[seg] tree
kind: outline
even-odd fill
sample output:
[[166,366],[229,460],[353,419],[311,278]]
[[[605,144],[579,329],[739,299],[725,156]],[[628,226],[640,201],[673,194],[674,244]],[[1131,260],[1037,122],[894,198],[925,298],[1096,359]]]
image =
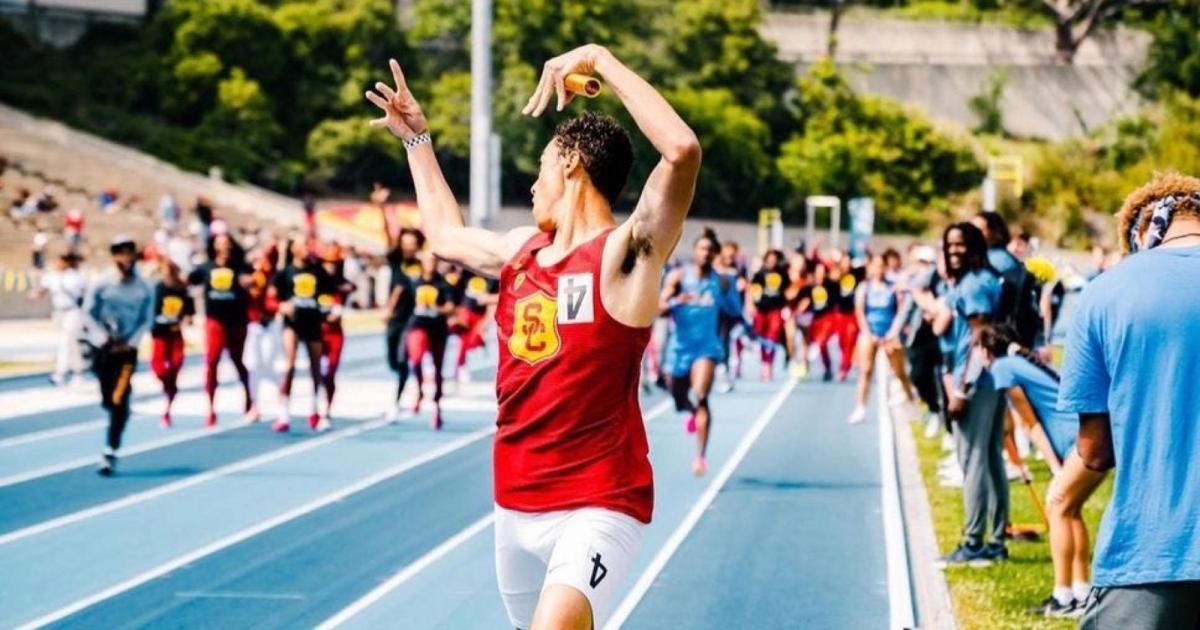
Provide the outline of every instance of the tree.
[[1200,3],[1193,0],[1175,0],[1158,15],[1151,31],[1153,39],[1147,55],[1146,65],[1135,82],[1135,86],[1145,97],[1156,98],[1173,89],[1181,90],[1193,97],[1200,97],[1200,36],[1196,33],[1200,22]]
[[968,102],[968,106],[978,119],[978,124],[974,129],[975,133],[1000,135],[1005,133],[1001,103],[1008,78],[1006,70],[1002,68],[995,71],[990,75],[984,88],[980,93],[970,98]]
[[1161,4],[1163,0],[1041,0],[1044,8],[1049,12],[1055,23],[1056,60],[1062,64],[1072,64],[1079,46],[1104,22],[1118,15],[1126,8],[1137,5],[1152,5]]
[[783,144],[777,163],[779,171],[798,197],[814,194],[832,194],[842,197],[867,196],[875,198],[880,226],[886,229],[921,230],[929,224],[931,209],[945,208],[947,196],[971,190],[985,174],[971,150],[963,143],[940,133],[925,119],[886,99],[856,94],[828,59],[813,66],[808,74],[799,80],[797,102],[802,123],[800,130]]

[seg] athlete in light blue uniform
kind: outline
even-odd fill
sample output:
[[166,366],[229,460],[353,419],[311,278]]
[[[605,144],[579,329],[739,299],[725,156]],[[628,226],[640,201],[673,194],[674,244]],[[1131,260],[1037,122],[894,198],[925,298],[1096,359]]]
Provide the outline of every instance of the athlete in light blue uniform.
[[915,399],[905,366],[899,335],[902,322],[897,322],[898,302],[895,287],[885,279],[886,267],[882,256],[874,255],[868,261],[864,281],[858,285],[855,297],[855,311],[861,333],[856,345],[860,372],[857,393],[857,404],[848,421],[853,424],[863,422],[866,417],[866,406],[877,354],[882,349],[894,374],[901,384],[909,405],[904,411],[905,416],[915,416]]
[[[660,305],[663,312],[671,318],[672,328],[664,362],[677,410],[688,412],[687,430],[697,434],[697,454],[693,464],[693,474],[702,475],[707,471],[706,450],[711,422],[711,415],[707,401],[711,389],[716,364],[724,359],[725,351],[719,332],[721,314],[739,315],[740,309],[735,286],[729,279],[712,268],[720,244],[710,229],[695,242],[693,262],[669,273],[665,280]],[[694,393],[697,400],[693,403],[690,397]]]

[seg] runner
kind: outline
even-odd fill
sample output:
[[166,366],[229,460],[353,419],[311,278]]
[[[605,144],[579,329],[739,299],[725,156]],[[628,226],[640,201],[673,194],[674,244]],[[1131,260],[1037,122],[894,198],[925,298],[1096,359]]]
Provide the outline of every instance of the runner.
[[409,376],[409,365],[407,359],[407,348],[402,345],[415,305],[414,293],[412,280],[401,271],[399,251],[395,250],[397,254],[394,258],[389,252],[389,261],[396,261],[390,273],[390,285],[387,302],[384,307],[386,321],[387,359],[389,367],[397,374],[398,382],[394,401],[389,407],[386,413],[387,420],[394,422],[409,411],[400,408],[400,400]]
[[611,611],[652,512],[653,488],[646,436],[638,402],[639,365],[657,309],[662,267],[678,240],[692,197],[700,161],[700,143],[663,97],[604,48],[589,44],[546,62],[542,79],[524,112],[539,116],[557,92],[560,110],[572,99],[563,86],[567,72],[595,73],[608,84],[661,156],[630,219],[617,227],[610,212],[628,176],[633,157],[630,139],[613,119],[592,112],[561,123],[540,158],[540,174],[532,189],[534,226],[499,234],[464,227],[456,202],[439,169],[422,112],[405,85],[398,63],[391,62],[398,92],[380,82],[367,97],[387,113],[372,124],[386,127],[405,141],[422,216],[436,254],[500,279],[498,394],[499,407],[495,453],[497,579],[512,624],[519,628],[601,628]]
[[101,476],[110,476],[114,473],[124,430],[129,419],[132,381],[137,362],[137,348],[141,337],[152,322],[153,289],[137,275],[135,268],[137,246],[130,236],[119,235],[111,241],[110,248],[115,268],[90,288],[84,303],[89,343],[94,348],[93,367],[99,381],[103,407],[109,414],[106,445],[98,470]]
[[229,357],[236,370],[245,394],[244,410],[246,419],[252,422],[256,415],[253,396],[250,388],[248,371],[243,361],[244,346],[247,332],[247,314],[249,303],[247,288],[251,284],[250,269],[246,264],[242,247],[222,228],[223,222],[213,222],[213,234],[208,243],[208,260],[193,270],[189,277],[189,284],[204,286],[206,349],[206,376],[205,387],[208,403],[207,427],[212,428],[218,423],[215,408],[215,394],[218,386],[217,371],[222,353],[228,350]]
[[1083,466],[1075,447],[1079,426],[1078,417],[1058,411],[1059,375],[1033,352],[1017,342],[1017,333],[1006,326],[987,325],[980,330],[977,337],[985,367],[990,371],[996,388],[1006,394],[1009,406],[1023,423],[1055,476],[1047,492],[1050,546],[1054,573],[1054,585],[1052,594],[1030,612],[1049,617],[1078,617],[1082,615],[1090,589],[1089,569],[1090,561],[1089,532],[1081,514],[1082,507],[1106,477],[1106,472],[1091,472]]
[[782,344],[784,331],[782,311],[785,305],[784,288],[785,272],[782,267],[782,253],[773,249],[764,254],[761,267],[752,277],[748,294],[748,299],[753,315],[753,333],[759,345],[762,364],[761,378],[765,383],[773,379],[773,364],[776,348]]
[[[811,307],[811,299],[802,305],[803,298],[811,296],[811,291],[806,291],[811,282],[811,274],[809,270],[809,260],[802,251],[798,250],[793,253],[788,268],[788,286],[785,291],[786,315],[784,323],[785,335],[785,345],[790,364],[790,373],[793,378],[804,379],[808,372],[807,356],[809,351],[808,342],[812,320]],[[799,336],[799,344],[795,343]]]
[[[688,433],[697,433],[697,453],[692,465],[692,472],[699,477],[707,472],[706,450],[711,427],[711,413],[708,402],[716,365],[723,358],[724,350],[718,334],[720,314],[740,315],[741,306],[730,278],[715,271],[712,265],[720,244],[712,230],[706,230],[695,242],[692,263],[671,272],[666,278],[659,306],[671,319],[673,328],[666,354],[666,363],[670,388],[677,410],[689,413],[685,426]],[[689,390],[697,398],[694,404],[690,398]]]
[[252,274],[248,288],[247,335],[243,359],[250,375],[250,390],[255,403],[248,421],[255,422],[260,419],[261,405],[260,385],[265,375],[278,388],[275,364],[281,340],[281,319],[277,316],[278,298],[273,284],[279,256],[278,244],[272,239],[251,254]]
[[838,381],[846,381],[854,361],[856,344],[859,336],[859,326],[857,314],[856,299],[857,288],[862,278],[863,270],[852,266],[852,261],[847,254],[835,250],[831,258],[832,262],[830,278],[838,285],[834,300],[836,318],[836,330],[841,356],[841,362],[838,374]]
[[[733,390],[733,381],[741,377],[743,339],[747,329],[743,313],[739,310],[735,316],[722,311],[720,316],[721,324],[721,336],[725,357],[718,366],[717,382],[719,391],[727,393]],[[745,292],[748,285],[748,275],[740,256],[740,247],[735,241],[726,241],[722,243],[721,252],[713,266],[720,272],[729,277],[734,284],[733,289],[736,293],[740,304],[745,303]]]
[[284,267],[275,277],[275,287],[279,300],[279,311],[284,317],[282,339],[286,366],[280,387],[280,414],[272,429],[281,434],[290,430],[290,396],[299,344],[304,344],[308,358],[313,394],[309,418],[309,428],[317,432],[329,429],[328,421],[321,418],[318,413],[321,383],[321,360],[323,352],[321,332],[323,318],[317,296],[333,293],[334,289],[322,267],[313,260],[307,241],[302,237],[296,236],[289,243],[289,256]]
[[[914,395],[906,371],[899,341],[900,324],[897,320],[898,306],[897,294],[892,284],[885,279],[886,269],[884,256],[875,255],[868,258],[865,281],[858,285],[855,298],[858,327],[861,331],[857,344],[860,374],[857,390],[857,405],[848,419],[852,425],[866,420],[866,407],[877,354],[882,349],[894,374],[899,381],[909,404],[915,406]],[[884,391],[880,394],[886,397],[888,392]]]
[[802,290],[797,302],[797,311],[811,315],[811,344],[817,345],[824,370],[823,381],[828,382],[833,381],[833,371],[831,358],[828,347],[829,341],[837,334],[839,319],[835,306],[835,296],[839,290],[838,284],[828,277],[828,268],[823,262],[814,262],[812,284]]
[[324,413],[319,421],[319,427],[323,430],[327,430],[331,427],[332,407],[336,386],[336,377],[345,341],[345,336],[342,324],[342,314],[347,298],[354,290],[355,286],[344,278],[344,253],[339,246],[331,244],[322,249],[322,267],[328,280],[323,292],[318,295],[318,304],[323,317],[321,325],[323,384],[326,402]]
[[189,324],[195,313],[194,301],[188,292],[187,284],[180,271],[179,267],[164,256],[160,258],[160,280],[154,288],[154,316],[151,332],[153,343],[151,367],[157,378],[162,382],[166,403],[161,422],[162,428],[170,428],[172,424],[172,405],[178,390],[177,377],[183,365],[185,347],[181,326]]
[[409,368],[417,383],[417,394],[411,411],[418,414],[423,398],[423,360],[426,354],[430,356],[433,368],[432,376],[434,385],[432,427],[436,430],[442,429],[443,421],[440,404],[443,390],[443,363],[449,332],[448,318],[455,311],[454,290],[437,271],[437,260],[431,251],[421,253],[422,274],[413,285],[415,306],[405,341]]
[[459,336],[459,350],[455,368],[455,379],[462,383],[470,382],[470,370],[465,368],[468,353],[475,349],[484,347],[483,335],[489,321],[493,319],[498,296],[498,282],[465,270],[460,276],[459,303],[454,331]]

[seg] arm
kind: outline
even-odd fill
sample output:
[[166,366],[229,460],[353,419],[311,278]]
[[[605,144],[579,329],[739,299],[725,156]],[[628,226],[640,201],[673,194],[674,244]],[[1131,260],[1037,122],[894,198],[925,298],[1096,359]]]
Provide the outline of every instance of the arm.
[[854,298],[855,304],[855,317],[860,331],[869,331],[865,315],[865,285],[861,284],[856,290]]
[[1043,288],[1040,296],[1039,305],[1039,310],[1042,320],[1044,332],[1045,343],[1049,346],[1052,342],[1053,322],[1052,296],[1054,283],[1049,281]]
[[620,321],[629,325],[646,326],[653,322],[657,310],[651,297],[658,291],[662,267],[681,236],[684,219],[691,204],[701,157],[700,145],[696,135],[672,108],[665,98],[648,83],[621,63],[610,51],[598,45],[585,45],[546,62],[540,82],[523,112],[535,116],[544,112],[554,94],[558,97],[557,107],[561,111],[574,96],[565,89],[564,78],[571,73],[597,74],[605,80],[629,113],[642,133],[660,155],[660,160],[648,178],[632,216],[612,233],[606,244],[602,266],[605,276],[600,292],[606,308]]
[[1061,468],[1062,464],[1059,460],[1023,388],[1017,384],[1007,390],[1009,405],[1029,432],[1030,437],[1050,467],[1052,472],[1056,474]]
[[1077,449],[1085,467],[1089,470],[1097,472],[1103,472],[1113,468],[1116,464],[1112,440],[1110,416],[1106,413],[1085,413],[1080,415],[1080,427],[1077,445]]
[[[465,226],[456,200],[445,179],[431,144],[427,142],[408,150],[408,158],[424,232],[435,255],[471,268],[484,275],[498,276],[500,269],[537,230],[532,226],[515,229],[505,234]],[[373,127],[384,127],[403,140],[410,140],[427,131],[427,122],[421,109],[407,86],[400,65],[393,59],[390,63],[395,89],[381,82],[375,83],[375,91],[366,92],[366,97],[384,112],[384,116],[370,122]]]

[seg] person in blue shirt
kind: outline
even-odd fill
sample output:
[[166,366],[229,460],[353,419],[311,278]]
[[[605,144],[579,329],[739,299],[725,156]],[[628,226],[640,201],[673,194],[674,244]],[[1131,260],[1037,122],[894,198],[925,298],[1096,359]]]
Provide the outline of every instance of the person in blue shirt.
[[947,415],[950,419],[958,458],[964,474],[963,486],[965,518],[962,544],[941,560],[946,564],[964,564],[984,566],[1007,558],[1007,549],[1003,542],[1008,524],[1009,492],[1003,455],[1004,433],[1004,406],[989,374],[980,370],[978,359],[972,360],[972,336],[997,315],[1000,297],[1000,277],[988,263],[986,242],[980,230],[969,222],[951,224],[943,233],[943,252],[946,264],[946,288],[939,299],[930,292],[915,293],[913,297],[921,308],[931,315],[933,332],[941,337],[945,373],[943,377]]
[[89,341],[94,348],[93,369],[100,384],[102,406],[109,414],[106,446],[97,473],[107,477],[114,473],[124,430],[129,419],[132,379],[137,363],[137,348],[144,333],[149,329],[153,319],[154,293],[150,285],[139,277],[135,270],[137,247],[132,238],[120,234],[112,240],[110,247],[115,269],[95,283],[88,292],[83,307],[86,316]]
[[894,374],[901,384],[911,408],[916,408],[912,385],[909,380],[899,339],[901,323],[897,321],[898,301],[895,287],[885,279],[886,265],[882,255],[872,255],[866,264],[864,281],[857,287],[855,297],[856,315],[860,332],[857,349],[860,373],[857,391],[857,404],[849,419],[850,424],[862,423],[866,416],[866,406],[877,353],[882,349]]
[[[660,304],[663,313],[671,318],[672,328],[665,355],[665,364],[671,391],[678,411],[688,412],[687,431],[697,433],[697,454],[693,462],[693,473],[699,476],[707,472],[706,449],[711,427],[711,415],[708,402],[716,365],[724,359],[725,347],[719,334],[720,315],[740,316],[741,306],[735,286],[731,278],[716,271],[712,266],[720,247],[716,234],[707,228],[694,244],[693,262],[669,272],[665,279]],[[690,394],[695,394],[696,402],[692,402]]]
[[992,376],[996,389],[1005,393],[1009,406],[1028,431],[1032,440],[1055,475],[1047,494],[1047,513],[1054,578],[1052,594],[1030,611],[1035,614],[1051,617],[1077,617],[1081,615],[1090,590],[1090,556],[1089,533],[1081,512],[1084,505],[1106,477],[1105,473],[1091,471],[1084,467],[1075,446],[1079,425],[1078,416],[1057,410],[1060,376],[1032,351],[1018,342],[1018,334],[1011,327],[989,325],[980,330],[977,339],[982,360]]
[[1060,411],[1078,414],[1080,421],[1077,449],[1086,467],[1096,472],[1115,468],[1114,494],[1101,523],[1093,560],[1094,585],[1081,628],[1200,628],[1200,180],[1176,174],[1158,174],[1151,182],[1130,194],[1118,215],[1118,234],[1129,257],[1093,280],[1078,298],[1069,328],[1058,404]]

